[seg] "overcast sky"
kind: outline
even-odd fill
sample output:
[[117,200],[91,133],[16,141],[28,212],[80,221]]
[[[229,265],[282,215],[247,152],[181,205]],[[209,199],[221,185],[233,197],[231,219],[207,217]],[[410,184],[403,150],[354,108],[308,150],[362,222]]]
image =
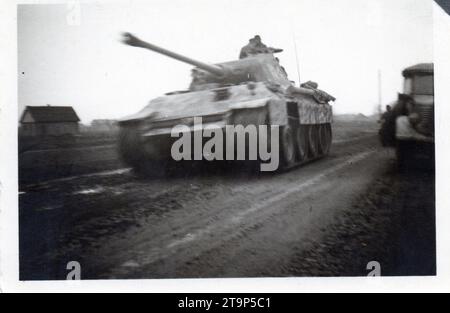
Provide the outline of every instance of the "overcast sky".
[[148,41],[205,62],[216,63],[236,59],[242,46],[258,33],[267,45],[285,49],[278,56],[292,80],[298,81],[294,42],[297,46],[301,81],[312,80],[318,82],[320,87],[338,99],[334,105],[334,113],[374,113],[378,100],[378,69],[382,74],[382,96],[384,104],[393,100],[402,87],[401,69],[416,63],[432,61],[432,2],[425,0],[299,0],[292,1],[235,0],[157,1],[91,2],[81,5],[78,20],[76,5],[19,5],[18,12],[19,112],[27,105],[72,105],[85,124],[96,118],[117,118],[134,113],[146,105],[149,100],[170,91],[187,89],[190,81],[190,66],[146,50],[125,46],[119,42],[121,32],[129,31]]

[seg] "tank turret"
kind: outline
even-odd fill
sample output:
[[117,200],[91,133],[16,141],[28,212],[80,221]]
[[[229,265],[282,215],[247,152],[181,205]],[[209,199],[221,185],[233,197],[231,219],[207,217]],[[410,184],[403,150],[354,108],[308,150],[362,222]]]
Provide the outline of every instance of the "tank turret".
[[272,53],[282,51],[281,49],[266,48],[267,51],[252,55],[242,59],[233,61],[216,64],[210,64],[190,58],[142,40],[135,36],[129,33],[124,33],[122,42],[128,45],[142,48],[150,50],[191,65],[197,67],[192,70],[192,81],[189,88],[191,90],[198,90],[209,89],[218,85],[237,85],[248,81],[259,82],[267,82],[279,85],[287,88],[293,84],[288,79],[286,73],[279,63],[278,59],[274,57]]

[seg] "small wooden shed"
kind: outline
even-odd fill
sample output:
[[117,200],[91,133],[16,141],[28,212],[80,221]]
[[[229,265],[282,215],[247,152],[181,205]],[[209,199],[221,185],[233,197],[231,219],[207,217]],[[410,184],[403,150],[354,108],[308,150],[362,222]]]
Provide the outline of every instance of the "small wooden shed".
[[71,135],[75,135],[79,133],[79,124],[80,120],[72,106],[47,106],[26,106],[20,120],[21,126],[20,134],[23,136],[50,136]]

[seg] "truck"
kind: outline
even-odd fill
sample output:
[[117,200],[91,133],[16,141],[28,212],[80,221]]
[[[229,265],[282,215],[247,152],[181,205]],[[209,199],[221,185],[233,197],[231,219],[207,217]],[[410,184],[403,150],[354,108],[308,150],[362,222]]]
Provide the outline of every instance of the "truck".
[[434,167],[435,145],[434,132],[435,134],[434,119],[434,68],[433,63],[421,63],[404,69],[402,73],[404,80],[403,92],[398,94],[398,98],[390,111],[383,114],[381,121],[380,135],[383,145],[394,147],[396,150],[397,161],[400,169],[408,168],[412,166],[427,167]]

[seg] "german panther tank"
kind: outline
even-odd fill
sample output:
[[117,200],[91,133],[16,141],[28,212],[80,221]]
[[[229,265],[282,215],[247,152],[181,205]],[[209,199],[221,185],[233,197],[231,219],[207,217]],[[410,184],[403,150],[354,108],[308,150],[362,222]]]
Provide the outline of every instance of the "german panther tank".
[[[282,50],[269,48],[264,52],[233,61],[216,64],[210,64],[198,61],[143,41],[125,32],[123,42],[128,45],[148,49],[194,66],[192,70],[192,80],[188,90],[170,92],[149,102],[139,113],[120,119],[119,151],[123,161],[137,171],[154,169],[159,171],[174,161],[173,154],[174,144],[177,139],[173,137],[174,129],[181,125],[181,132],[187,133],[204,132],[213,129],[225,130],[230,126],[243,125],[245,138],[249,137],[249,126],[257,126],[258,135],[264,125],[271,130],[278,128],[278,134],[272,141],[278,141],[273,147],[278,148],[279,168],[287,168],[326,156],[329,152],[332,138],[332,107],[329,102],[336,100],[331,95],[317,88],[317,83],[309,82],[297,87],[289,80],[285,71],[274,54]],[[183,148],[188,155],[184,160],[210,160],[207,155],[197,155],[194,145],[200,145],[201,150],[208,138],[202,137],[200,144],[194,142],[191,147]],[[216,155],[215,160],[229,160],[228,156],[236,156],[234,152],[229,155],[230,146],[220,141],[226,151],[223,157]],[[256,142],[245,142],[247,154],[237,156],[237,160],[246,160],[252,155],[248,147]],[[268,138],[266,145],[272,145],[271,136],[257,136],[257,147],[262,147],[261,139]],[[234,146],[243,140],[236,138]],[[197,123],[201,117],[201,124]]]

